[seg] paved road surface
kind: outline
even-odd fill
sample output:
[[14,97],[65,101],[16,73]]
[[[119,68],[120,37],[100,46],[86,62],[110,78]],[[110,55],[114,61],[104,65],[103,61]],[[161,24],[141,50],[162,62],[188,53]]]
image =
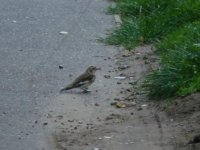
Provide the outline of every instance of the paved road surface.
[[[105,14],[104,10],[108,6],[108,2],[101,0],[13,0],[2,0],[0,7],[0,86],[0,150],[42,150],[44,146],[42,140],[44,133],[43,118],[45,118],[43,110],[50,104],[59,90],[65,83],[70,81],[69,74],[72,73],[76,75],[84,71],[85,68],[92,64],[100,67],[108,68],[108,64],[104,63],[103,57],[92,57],[95,56],[112,56],[115,51],[113,48],[104,46],[95,41],[96,38],[104,35],[106,29],[113,27],[113,17]],[[60,35],[59,31],[67,31],[69,35]],[[64,69],[60,70],[58,65],[63,65]],[[92,97],[89,99],[92,101]]]

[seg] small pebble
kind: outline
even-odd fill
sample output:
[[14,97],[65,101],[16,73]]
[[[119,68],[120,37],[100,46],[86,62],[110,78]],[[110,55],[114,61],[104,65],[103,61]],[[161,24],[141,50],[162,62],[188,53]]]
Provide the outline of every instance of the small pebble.
[[77,122],[80,124],[83,124],[83,122],[81,121]]
[[74,122],[74,120],[68,120],[68,122]]
[[59,69],[62,69],[65,68],[61,65],[59,65]]
[[49,124],[46,122],[43,123],[44,127],[45,126]]
[[97,103],[95,103],[95,106],[99,106],[99,104]]
[[137,110],[139,111],[143,109],[142,107],[138,107]]
[[111,78],[110,75],[104,75],[104,78],[108,79]]

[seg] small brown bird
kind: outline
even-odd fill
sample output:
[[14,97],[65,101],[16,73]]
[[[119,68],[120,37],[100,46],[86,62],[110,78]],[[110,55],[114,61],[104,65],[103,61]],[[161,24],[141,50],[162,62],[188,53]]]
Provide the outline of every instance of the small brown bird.
[[101,69],[94,66],[89,66],[91,67],[88,67],[86,71],[78,77],[70,84],[64,88],[59,91],[61,92],[75,88],[79,88],[83,90],[84,93],[89,92],[88,89],[89,86],[94,82],[96,77],[95,73],[98,69],[99,70]]

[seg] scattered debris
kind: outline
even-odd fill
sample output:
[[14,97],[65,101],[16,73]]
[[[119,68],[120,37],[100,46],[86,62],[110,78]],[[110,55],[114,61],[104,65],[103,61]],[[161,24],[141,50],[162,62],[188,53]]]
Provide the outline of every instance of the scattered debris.
[[122,101],[122,99],[118,98],[114,98],[114,101]]
[[62,69],[65,68],[61,65],[59,65],[59,69]]
[[128,101],[133,101],[135,99],[134,95],[130,94],[132,95],[129,95],[129,96],[124,99]]
[[104,136],[105,139],[110,139],[114,136]]
[[117,107],[118,108],[132,107],[136,105],[136,103],[134,102],[129,102],[121,101],[117,101],[115,102],[111,102],[110,105],[113,105]]
[[95,103],[95,106],[99,106],[99,104],[97,103]]
[[149,58],[147,56],[143,56],[143,60],[147,60]]
[[109,116],[105,118],[105,121],[112,120],[114,118],[110,116]]
[[44,127],[45,126],[49,124],[46,122],[43,123]]
[[135,78],[131,76],[129,78],[131,79]]
[[118,69],[120,70],[124,70],[130,68],[130,66],[126,65],[122,65],[124,66],[119,66]]
[[137,110],[139,111],[144,109],[142,107],[138,107]]
[[125,54],[122,54],[122,57],[130,57],[133,53],[132,52],[128,50],[124,50],[123,53]]
[[102,150],[100,148],[96,147],[95,146],[94,150]]
[[56,118],[60,119],[59,120],[63,119],[63,116],[62,115],[58,115]]
[[128,83],[131,85],[136,85],[137,83],[137,81],[133,81]]
[[115,106],[118,108],[125,108],[126,106],[126,104],[124,102],[120,101],[118,102],[116,102]]
[[113,114],[111,114],[105,118],[105,121],[113,120],[118,121],[116,120],[120,121],[120,122],[125,120],[123,116],[119,114],[111,113]]
[[140,52],[136,52],[136,55],[141,55],[141,53]]
[[65,31],[60,31],[59,33],[63,35],[67,35],[69,33]]
[[74,120],[68,120],[68,122],[74,122]]
[[48,118],[52,118],[53,116],[52,115],[48,113],[46,116]]
[[130,54],[123,54],[122,57],[130,57],[132,55]]
[[127,92],[131,92],[131,89],[126,89]]
[[130,102],[129,105],[126,106],[133,107],[131,106],[136,106],[136,102]]
[[143,105],[140,106],[142,107],[147,107],[148,105],[147,104],[143,104]]
[[83,124],[83,122],[81,121],[77,122],[80,124]]
[[113,78],[121,80],[123,80],[127,78],[124,76],[117,76]]
[[109,75],[104,75],[104,78],[110,79],[112,77]]

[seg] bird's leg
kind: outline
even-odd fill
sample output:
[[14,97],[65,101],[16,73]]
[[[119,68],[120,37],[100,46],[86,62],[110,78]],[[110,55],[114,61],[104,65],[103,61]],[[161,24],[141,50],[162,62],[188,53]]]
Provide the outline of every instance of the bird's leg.
[[83,93],[88,93],[92,91],[89,91],[87,87],[84,87],[83,89],[82,87]]
[[92,91],[84,90],[83,93],[90,93]]

